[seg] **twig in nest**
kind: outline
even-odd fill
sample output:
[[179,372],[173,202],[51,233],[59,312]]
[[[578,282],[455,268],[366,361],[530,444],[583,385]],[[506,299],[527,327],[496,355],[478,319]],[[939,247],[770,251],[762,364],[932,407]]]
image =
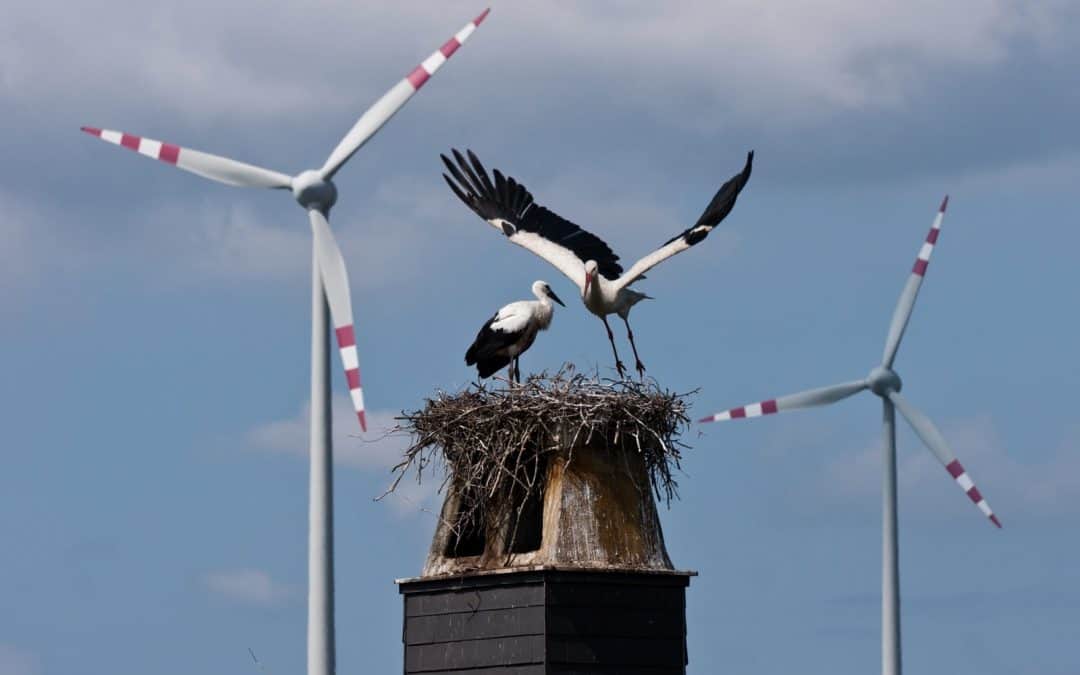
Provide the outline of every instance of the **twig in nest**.
[[440,456],[447,469],[443,486],[449,481],[461,498],[455,529],[513,512],[512,538],[528,498],[543,490],[542,470],[549,455],[562,449],[570,451],[578,444],[632,450],[642,455],[654,493],[668,505],[678,494],[673,472],[680,468],[681,450],[688,447],[679,438],[689,423],[686,395],[663,390],[655,381],[603,381],[575,372],[570,365],[551,375],[545,372],[531,376],[522,384],[497,389],[476,383],[457,393],[437,392],[421,410],[401,414],[398,429],[412,433],[413,441],[394,471],[397,475],[389,494],[410,470],[415,470],[418,482]]

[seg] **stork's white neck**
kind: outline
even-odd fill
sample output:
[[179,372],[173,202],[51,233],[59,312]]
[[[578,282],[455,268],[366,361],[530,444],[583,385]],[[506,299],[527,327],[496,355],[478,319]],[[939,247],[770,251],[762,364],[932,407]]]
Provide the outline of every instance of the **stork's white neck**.
[[583,290],[582,298],[584,303],[589,310],[596,311],[592,308],[599,308],[605,304],[605,290],[604,285],[609,281],[597,272],[589,284],[587,289]]
[[546,330],[551,324],[553,316],[553,305],[548,299],[540,299],[536,314],[536,320],[538,325],[541,330]]
[[534,313],[535,319],[540,330],[546,330],[551,323],[553,315],[553,304],[550,298],[545,291],[544,285],[538,282],[533,285],[531,290],[536,298],[538,304]]

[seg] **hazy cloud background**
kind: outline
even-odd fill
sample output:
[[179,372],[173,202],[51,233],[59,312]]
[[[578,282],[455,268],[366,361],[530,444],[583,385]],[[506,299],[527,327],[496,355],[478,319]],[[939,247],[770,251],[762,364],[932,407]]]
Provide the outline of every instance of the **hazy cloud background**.
[[[630,262],[684,227],[754,148],[755,176],[732,216],[703,245],[652,274],[642,288],[658,299],[634,310],[635,335],[651,374],[673,390],[693,390],[696,414],[861,375],[875,363],[897,294],[944,191],[953,196],[945,228],[898,362],[909,398],[937,422],[1007,527],[990,528],[905,426],[900,433],[905,660],[912,672],[1073,674],[1080,592],[1071,527],[1080,499],[1073,403],[1077,221],[1080,5],[1065,1],[620,2],[498,3],[479,32],[336,178],[342,196],[331,218],[349,266],[372,431],[361,437],[341,395],[335,397],[339,663],[388,672],[400,667],[400,600],[391,580],[418,572],[440,505],[433,480],[377,502],[406,438],[384,435],[398,411],[417,408],[434,389],[454,390],[472,380],[461,354],[488,315],[542,277],[566,299],[574,290],[554,272],[464,210],[442,183],[437,153],[466,147],[527,184],[539,202],[598,233]],[[304,662],[309,224],[286,194],[231,190],[80,135],[80,124],[120,129],[291,172],[319,164],[361,111],[483,7],[461,2],[275,4],[100,0],[76,6],[15,2],[0,27],[0,228],[0,409],[7,411],[0,489],[0,564],[0,673],[181,673],[250,668],[249,645],[273,671],[299,670]],[[828,409],[689,431],[681,500],[662,513],[673,560],[701,571],[688,593],[690,672],[778,672],[814,662],[834,673],[863,673],[879,659],[879,406],[867,396]],[[526,369],[609,366],[602,325],[572,302],[522,362]]]
[[282,603],[296,595],[294,590],[274,580],[267,571],[256,569],[237,569],[235,570],[221,570],[207,573],[203,581],[208,590],[229,600],[241,603],[264,607],[271,607]]

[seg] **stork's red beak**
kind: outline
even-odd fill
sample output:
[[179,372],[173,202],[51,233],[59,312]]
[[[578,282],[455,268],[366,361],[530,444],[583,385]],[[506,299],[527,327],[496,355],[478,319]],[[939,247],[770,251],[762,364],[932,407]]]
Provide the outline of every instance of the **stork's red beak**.
[[589,288],[592,281],[592,276],[590,273],[586,272],[585,276],[585,280],[583,294],[586,295],[588,294]]

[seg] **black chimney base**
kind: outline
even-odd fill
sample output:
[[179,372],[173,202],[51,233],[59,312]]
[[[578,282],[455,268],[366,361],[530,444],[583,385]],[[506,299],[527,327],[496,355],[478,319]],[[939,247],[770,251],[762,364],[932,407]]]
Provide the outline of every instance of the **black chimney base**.
[[398,580],[399,589],[404,598],[404,674],[438,673],[442,675],[685,675],[687,662],[686,641],[685,592],[693,572],[598,569],[565,569],[546,567]]

